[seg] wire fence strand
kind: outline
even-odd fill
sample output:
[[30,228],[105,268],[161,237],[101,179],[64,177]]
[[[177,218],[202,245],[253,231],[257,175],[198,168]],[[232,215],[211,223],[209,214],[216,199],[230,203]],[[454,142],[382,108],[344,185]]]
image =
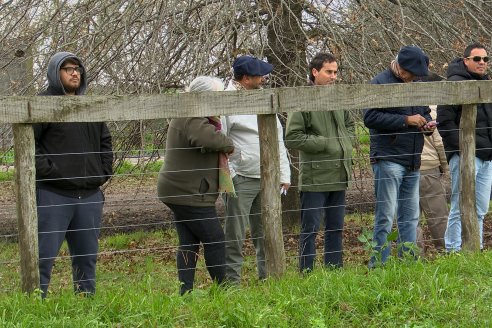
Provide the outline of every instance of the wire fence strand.
[[[252,244],[264,236],[241,239],[232,239],[182,245],[167,245],[119,250],[104,250],[93,254],[65,255],[43,258],[39,261],[54,260],[71,260],[78,257],[91,256],[103,257],[142,254],[157,254],[161,252],[174,252],[179,251],[180,247],[216,245],[237,242]],[[324,234],[342,232],[346,238],[355,238],[363,233],[369,233],[380,226],[374,224],[373,215],[366,215],[363,220],[361,215],[361,219],[341,229],[322,229],[318,231],[283,234],[284,242],[288,253],[298,252],[298,239],[303,234],[314,235],[317,239]],[[138,196],[140,190],[132,190],[129,197],[121,197],[121,194],[107,194],[108,198],[103,203],[107,211],[113,208],[119,209],[123,206],[148,206],[152,204],[164,207],[162,203],[177,198],[209,195],[218,193],[188,194],[177,195],[163,198],[153,195]],[[161,222],[140,222],[136,223],[108,225],[93,228],[42,231],[38,234],[61,234],[92,230],[107,230],[153,228],[161,228],[174,226],[174,221],[163,217]],[[386,179],[374,179],[368,166],[365,171],[357,172],[347,181],[337,181],[329,183],[317,183],[292,185],[290,190],[303,190],[315,187],[329,187],[341,183],[372,184]],[[305,211],[324,211],[341,206],[373,207],[386,201],[368,200],[356,200],[343,205],[290,209],[283,209],[281,214],[297,214],[300,218]],[[122,179],[134,177],[157,177],[159,172],[140,171],[127,173],[116,173],[110,176],[104,175],[71,177],[59,179],[37,179],[38,184],[58,180],[96,178],[117,178]],[[361,242],[352,240],[346,242],[351,247],[336,251],[317,251],[312,254],[303,254],[303,256],[310,255],[318,257],[338,252],[361,253],[368,260],[369,250]],[[338,162],[346,160],[356,162],[369,160],[366,154],[359,153],[345,159],[330,158],[311,161],[296,161],[296,165],[310,165],[321,163]],[[145,163],[149,157],[140,157],[146,152],[142,149],[110,152],[117,156],[122,154],[128,158],[133,158],[139,163]],[[225,215],[179,221],[184,223],[199,220],[205,221],[219,219],[222,223],[226,220],[238,220],[242,217]],[[41,208],[101,204],[101,202],[86,202],[82,199],[76,203],[43,205],[37,207]],[[108,152],[44,154],[42,156],[82,156],[88,154],[103,154]],[[417,241],[421,244],[433,244],[438,241],[442,243],[442,238],[435,238],[431,236]],[[0,214],[3,217],[13,213],[15,207],[12,205],[2,206]],[[185,168],[167,173],[178,173],[200,171],[218,170],[219,167],[198,170]],[[188,150],[191,148],[181,148],[159,149],[151,149],[158,154],[171,151]],[[19,260],[0,260],[0,265],[19,265]],[[447,217],[425,217],[427,223],[435,221],[447,221]],[[237,191],[239,197],[243,193],[261,193],[260,188]],[[0,238],[8,239],[18,237],[16,233],[0,234]],[[408,222],[394,218],[393,226],[398,230],[398,225]],[[395,155],[378,156],[378,160],[391,160]],[[419,152],[400,154],[397,157],[408,156],[420,156]],[[397,197],[395,202],[404,203],[412,198]],[[299,260],[299,255],[290,255],[286,257],[288,261]],[[361,190],[349,189],[346,194],[360,194]],[[1,161],[9,160],[12,156],[5,154],[0,157]],[[324,138],[331,143],[344,137]],[[359,139],[373,136],[369,133],[357,135]],[[443,196],[449,198],[451,194],[444,192],[432,196]],[[262,213],[248,213],[245,217],[257,215]],[[198,270],[207,270],[207,265],[202,265]],[[490,237],[492,233],[484,232],[484,237]],[[409,133],[388,133],[389,136]],[[431,196],[419,195],[421,200]],[[488,150],[492,149],[483,147],[476,150]],[[439,130],[443,132],[459,131],[455,130]],[[1,181],[6,184],[13,183],[9,181]],[[200,146],[192,149],[201,150]],[[355,247],[353,243],[362,245]],[[409,132],[418,134],[423,132]],[[356,139],[353,135],[349,139]],[[421,178],[427,175],[421,174]],[[255,145],[259,143],[250,143]]]

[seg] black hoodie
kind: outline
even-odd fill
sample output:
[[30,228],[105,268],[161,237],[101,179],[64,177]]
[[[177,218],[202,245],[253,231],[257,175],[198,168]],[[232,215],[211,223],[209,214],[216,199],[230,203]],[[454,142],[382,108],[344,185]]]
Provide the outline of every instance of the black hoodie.
[[[112,150],[111,135],[105,123],[81,122],[73,123],[39,123],[33,125],[35,138],[36,152],[36,170],[37,188],[46,189],[65,196],[79,198],[85,198],[97,192],[99,188],[112,175],[112,161],[113,157]],[[78,62],[83,67],[81,60],[72,53],[60,52],[53,56],[48,65],[48,89],[40,95],[49,96],[62,96],[67,95],[59,77],[60,68],[64,61],[70,58]],[[75,94],[80,95],[85,94],[87,83],[85,68],[81,76],[81,85]]]
[[[439,105],[437,108],[437,120],[439,123],[438,128],[439,132],[442,137],[448,162],[454,154],[459,154],[459,129],[462,107],[461,105]],[[476,157],[487,161],[492,160],[492,104],[477,104],[476,131]],[[488,75],[481,76],[468,71],[465,66],[462,58],[457,58],[450,63],[447,72],[447,81],[454,81],[479,80],[489,80]]]

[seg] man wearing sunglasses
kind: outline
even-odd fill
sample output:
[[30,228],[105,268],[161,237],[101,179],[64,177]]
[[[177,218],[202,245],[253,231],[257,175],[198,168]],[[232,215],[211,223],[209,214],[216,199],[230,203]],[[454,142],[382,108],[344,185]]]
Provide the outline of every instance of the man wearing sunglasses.
[[[451,174],[452,187],[451,206],[445,236],[445,246],[447,251],[459,251],[461,247],[461,217],[459,205],[460,190],[459,183],[459,169],[460,165],[459,146],[459,129],[462,107],[461,105],[439,105],[437,119],[439,123],[439,131],[442,137]],[[476,201],[476,208],[480,231],[481,249],[483,245],[483,220],[488,210],[492,179],[492,104],[478,104],[476,122],[476,155],[475,159]],[[447,81],[482,80],[490,80],[487,71],[489,58],[485,47],[477,42],[466,47],[462,58],[455,59],[449,64],[447,72]]]
[[[98,237],[104,199],[100,186],[108,180],[112,173],[112,146],[110,133],[105,123],[89,122],[74,122],[70,123],[42,123],[34,124],[36,159],[36,188],[39,238],[39,257],[40,285],[43,297],[46,296],[55,257],[57,256],[63,241],[67,240],[72,263],[74,290],[78,293],[91,294],[95,293],[95,273],[98,248]],[[82,62],[75,54],[67,52],[59,52],[50,59],[47,73],[48,89],[40,94],[44,96],[73,96],[84,95],[87,87],[87,76]]]

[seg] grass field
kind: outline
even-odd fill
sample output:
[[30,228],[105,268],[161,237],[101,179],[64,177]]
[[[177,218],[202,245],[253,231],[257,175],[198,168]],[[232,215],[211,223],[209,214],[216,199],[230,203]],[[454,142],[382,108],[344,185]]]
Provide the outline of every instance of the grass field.
[[309,275],[303,276],[297,273],[294,257],[289,255],[288,272],[282,279],[257,282],[252,256],[247,258],[244,274],[245,282],[242,287],[220,288],[211,284],[201,261],[197,275],[195,292],[184,297],[179,297],[174,262],[174,249],[164,245],[175,245],[177,241],[173,230],[148,233],[140,232],[101,239],[101,253],[98,264],[98,292],[93,298],[85,298],[71,293],[70,267],[65,245],[55,267],[51,295],[43,302],[38,295],[28,296],[20,293],[16,244],[0,243],[0,282],[0,327],[332,327],[336,326],[351,327],[486,327],[491,325],[492,289],[492,253],[464,254],[437,257],[430,261],[393,260],[384,267],[369,271],[357,260],[348,261],[343,270],[327,270],[319,268]]
[[[113,235],[102,239],[98,264],[98,292],[93,298],[86,298],[72,294],[70,268],[66,244],[63,248],[54,268],[49,297],[43,301],[38,294],[29,296],[21,293],[17,244],[0,242],[0,327],[269,327],[492,327],[492,252],[487,251],[477,254],[458,254],[447,256],[433,256],[431,260],[392,260],[385,267],[368,271],[364,263],[369,256],[360,243],[355,251],[358,230],[353,229],[346,241],[345,266],[342,270],[322,269],[318,261],[316,271],[302,277],[296,270],[296,239],[287,243],[288,272],[280,279],[257,282],[254,257],[248,255],[243,272],[244,284],[239,288],[224,288],[212,285],[204,266],[203,256],[199,262],[194,292],[184,297],[178,295],[178,284],[174,260],[177,238],[174,230],[166,230]],[[369,215],[352,215],[345,220],[359,226],[370,227],[373,218]],[[125,162],[116,172],[121,174],[140,172],[129,162]],[[0,180],[12,180],[12,171],[0,172]],[[361,136],[359,141],[363,151],[367,151],[368,137]],[[156,172],[162,163],[158,163],[143,170]]]

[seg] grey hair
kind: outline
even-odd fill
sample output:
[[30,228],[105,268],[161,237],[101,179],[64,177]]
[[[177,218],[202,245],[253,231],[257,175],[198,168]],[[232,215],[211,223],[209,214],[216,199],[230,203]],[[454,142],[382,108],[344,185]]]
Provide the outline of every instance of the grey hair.
[[189,86],[187,91],[192,92],[215,91],[223,91],[224,89],[224,85],[222,81],[218,78],[210,76],[198,76],[191,82]]

